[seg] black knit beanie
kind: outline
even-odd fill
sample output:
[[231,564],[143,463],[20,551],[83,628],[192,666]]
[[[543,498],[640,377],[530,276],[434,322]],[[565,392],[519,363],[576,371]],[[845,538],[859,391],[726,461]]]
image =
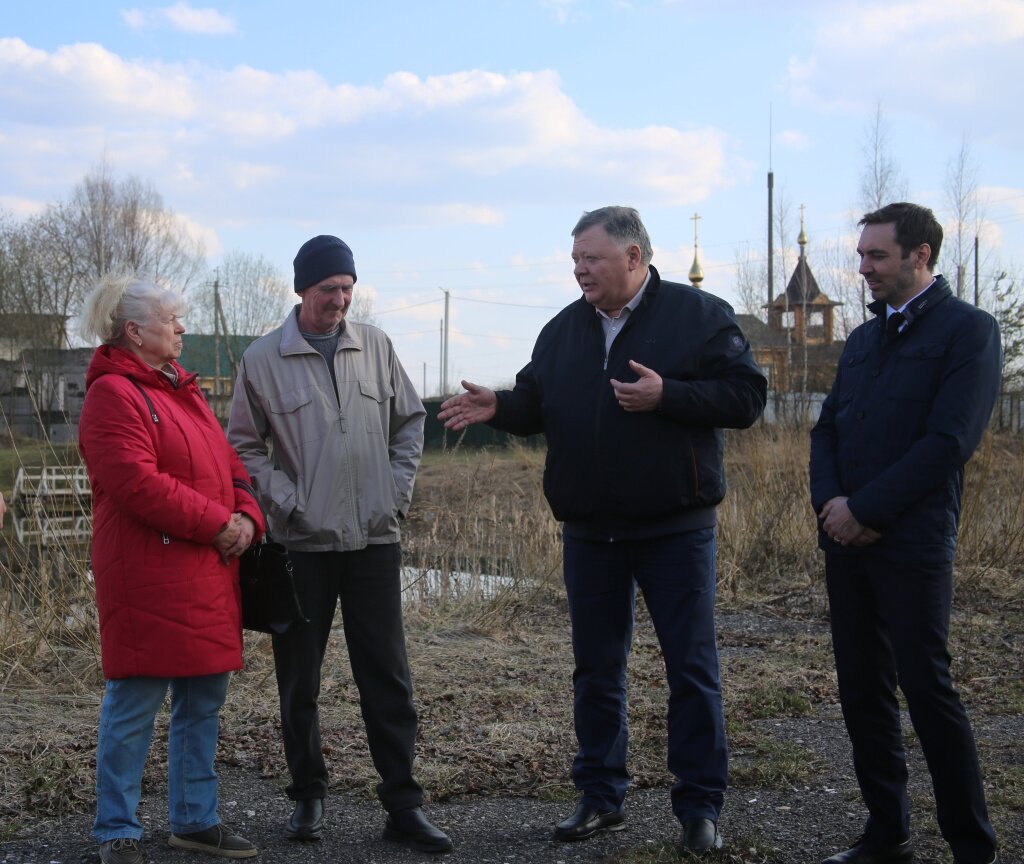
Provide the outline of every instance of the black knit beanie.
[[344,274],[351,275],[356,281],[356,274],[353,255],[348,245],[336,237],[328,235],[317,235],[301,246],[294,260],[294,290],[300,294],[306,289],[332,276]]

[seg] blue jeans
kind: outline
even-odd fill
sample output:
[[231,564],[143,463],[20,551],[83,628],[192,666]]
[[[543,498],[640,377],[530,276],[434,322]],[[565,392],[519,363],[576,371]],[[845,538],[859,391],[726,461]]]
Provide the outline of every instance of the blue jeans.
[[602,810],[621,810],[630,779],[626,766],[628,742],[626,670],[633,632],[636,585],[643,593],[663,654],[669,688],[667,765],[676,780],[672,788],[672,808],[680,822],[697,817],[718,820],[727,783],[727,749],[714,618],[716,545],[713,527],[648,539],[602,542],[564,536],[564,573],[571,619],[574,656],[574,718],[579,750],[572,767],[573,781],[587,803]]
[[140,838],[143,831],[135,813],[141,796],[142,775],[152,736],[156,714],[163,702],[169,685],[171,692],[171,711],[168,747],[168,817],[170,832],[177,834],[198,832],[218,824],[217,803],[217,780],[214,767],[219,725],[219,711],[226,697],[230,672],[209,675],[175,678],[137,677],[107,681],[100,717],[97,751],[96,797],[97,801],[93,833],[99,843],[119,838]]

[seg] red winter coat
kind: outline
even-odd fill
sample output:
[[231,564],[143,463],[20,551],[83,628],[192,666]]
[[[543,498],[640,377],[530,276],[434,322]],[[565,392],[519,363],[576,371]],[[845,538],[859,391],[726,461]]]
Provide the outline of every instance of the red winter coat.
[[193,379],[177,363],[178,386],[130,352],[103,345],[94,354],[86,375],[87,392],[79,425],[79,446],[89,474],[93,498],[93,539],[91,556],[99,616],[103,673],[108,680],[136,676],[173,677],[204,675],[236,670],[242,667],[242,642],[237,558],[224,563],[211,542],[236,510],[250,516],[262,532],[263,520],[259,506],[249,495],[233,486],[233,479],[250,479]]

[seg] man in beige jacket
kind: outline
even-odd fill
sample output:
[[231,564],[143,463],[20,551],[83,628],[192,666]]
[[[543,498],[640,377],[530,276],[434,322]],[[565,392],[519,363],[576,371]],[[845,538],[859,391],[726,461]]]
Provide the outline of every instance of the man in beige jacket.
[[409,507],[422,448],[425,411],[387,336],[376,327],[345,321],[357,275],[351,249],[335,236],[319,235],[302,245],[294,261],[294,286],[302,301],[276,330],[252,343],[243,356],[234,392],[228,434],[251,475],[268,514],[270,533],[288,548],[308,625],[273,639],[285,752],[292,779],[286,793],[295,803],[286,831],[296,841],[320,838],[329,774],[322,753],[317,705],[321,666],[339,597],[354,682],[358,687],[370,753],[381,780],[376,792],[388,813],[383,837],[425,852],[447,852],[452,841],[422,813],[423,792],[412,772],[417,725],[401,613],[399,524]]

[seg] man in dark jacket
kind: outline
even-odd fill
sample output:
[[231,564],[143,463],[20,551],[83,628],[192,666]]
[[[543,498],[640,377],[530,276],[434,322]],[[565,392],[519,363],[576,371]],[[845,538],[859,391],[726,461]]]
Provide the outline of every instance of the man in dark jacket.
[[965,463],[979,444],[1000,389],[1001,352],[998,326],[990,315],[952,296],[945,278],[932,275],[943,233],[930,209],[899,202],[865,215],[858,250],[860,269],[874,300],[868,308],[878,317],[854,330],[845,346],[833,386],[811,435],[810,484],[825,561],[840,698],[853,750],[855,770],[869,815],[863,835],[852,848],[828,858],[826,864],[883,864],[912,861],[906,772],[896,685],[903,691],[933,779],[939,826],[958,864],[989,864],[996,861],[995,837],[988,816],[970,721],[951,682],[947,645],[952,591],[952,573]]
[[445,401],[440,416],[452,430],[480,421],[521,436],[543,432],[548,446],[543,487],[555,517],[564,523],[564,573],[572,624],[574,658],[574,716],[579,749],[573,765],[573,779],[582,796],[576,811],[555,829],[556,839],[569,841],[624,827],[623,803],[629,780],[627,769],[626,663],[632,635],[636,584],[642,591],[663,650],[670,693],[668,711],[668,766],[676,778],[672,791],[673,810],[683,826],[682,848],[698,854],[722,845],[717,826],[727,780],[727,755],[714,620],[715,580],[715,508],[725,494],[722,427],[747,428],[763,411],[767,385],[726,302],[692,287],[664,281],[649,263],[653,253],[648,235],[635,209],[607,207],[584,214],[572,231],[574,272],[584,295],[553,318],[539,334],[530,363],[518,374],[514,390],[497,392],[463,381],[468,392]]

